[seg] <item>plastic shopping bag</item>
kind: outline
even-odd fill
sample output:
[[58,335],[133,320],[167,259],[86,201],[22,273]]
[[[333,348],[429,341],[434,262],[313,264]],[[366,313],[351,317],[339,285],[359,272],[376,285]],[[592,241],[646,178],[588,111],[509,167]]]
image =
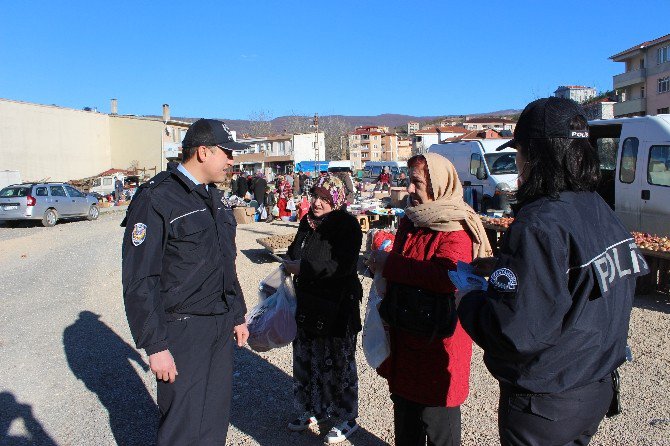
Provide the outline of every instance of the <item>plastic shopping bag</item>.
[[[275,293],[260,301],[247,315],[247,324],[249,332],[248,344],[254,351],[263,352],[288,345],[296,338],[297,328],[295,317],[297,302],[291,276],[280,270],[281,282]],[[272,274],[265,279],[271,282],[270,278]],[[266,283],[266,291],[270,285]],[[261,295],[265,292],[261,290]]]
[[289,198],[287,201],[286,209],[289,210],[294,211],[296,210],[296,206],[294,201],[292,200],[294,199]]
[[390,354],[390,343],[389,336],[378,309],[382,299],[382,294],[385,290],[385,281],[378,272],[371,288],[367,303],[362,342],[365,357],[369,365],[373,368],[378,368],[386,359]]

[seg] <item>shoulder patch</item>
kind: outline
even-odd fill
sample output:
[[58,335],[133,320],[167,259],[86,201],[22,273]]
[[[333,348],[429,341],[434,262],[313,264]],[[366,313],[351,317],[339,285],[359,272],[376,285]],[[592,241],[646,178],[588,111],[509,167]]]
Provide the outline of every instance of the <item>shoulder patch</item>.
[[132,235],[132,241],[133,245],[137,247],[143,243],[146,237],[147,231],[147,226],[143,223],[136,223],[133,228]]
[[518,282],[516,274],[508,268],[501,268],[496,270],[492,273],[490,277],[489,282],[494,289],[499,292],[515,292],[518,286]]

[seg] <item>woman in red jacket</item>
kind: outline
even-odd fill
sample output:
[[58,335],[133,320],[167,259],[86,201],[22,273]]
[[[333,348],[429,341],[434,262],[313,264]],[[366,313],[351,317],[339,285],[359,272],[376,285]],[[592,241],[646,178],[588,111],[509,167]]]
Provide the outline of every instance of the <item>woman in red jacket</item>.
[[[406,216],[400,222],[392,252],[374,251],[369,261],[372,271],[381,270],[389,283],[389,289],[395,284],[427,291],[445,299],[453,299],[454,288],[448,276],[448,271],[456,269],[457,261],[470,262],[476,257],[491,255],[491,249],[479,217],[463,200],[463,191],[455,169],[447,159],[439,155],[430,153],[413,157],[408,162],[410,173],[409,193],[411,206],[406,209]],[[453,333],[445,337],[418,334],[396,327],[390,327],[391,354],[378,370],[379,374],[387,379],[394,407],[395,440],[397,446],[429,445],[459,445],[461,426],[460,405],[467,399],[472,341],[455,318]]]

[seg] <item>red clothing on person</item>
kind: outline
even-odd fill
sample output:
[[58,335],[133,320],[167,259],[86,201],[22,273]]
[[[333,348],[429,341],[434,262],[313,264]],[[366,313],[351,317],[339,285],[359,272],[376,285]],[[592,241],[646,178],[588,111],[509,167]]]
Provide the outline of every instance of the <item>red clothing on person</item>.
[[[453,407],[461,405],[468,397],[470,365],[472,352],[472,340],[458,322],[454,334],[449,338],[435,339],[414,335],[405,331],[391,328],[391,355],[377,370],[380,375],[388,380],[390,392],[414,402],[429,406]],[[418,228],[406,217],[401,220],[396,236],[392,252],[389,256],[382,274],[389,281],[422,288],[441,293],[450,293],[454,291],[454,287],[448,276],[448,270],[455,270],[457,261],[471,262],[473,253],[472,239],[467,231],[439,232],[426,228]]]
[[277,204],[279,211],[279,217],[290,217],[292,214],[291,210],[287,210],[288,199],[292,199],[292,188],[290,184],[285,180],[281,180],[279,187],[279,199]]

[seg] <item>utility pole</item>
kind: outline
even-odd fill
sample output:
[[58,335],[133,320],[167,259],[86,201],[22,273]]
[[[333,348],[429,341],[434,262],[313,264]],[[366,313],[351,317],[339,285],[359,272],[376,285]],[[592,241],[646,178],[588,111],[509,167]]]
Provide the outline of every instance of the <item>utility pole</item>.
[[319,175],[319,170],[318,166],[320,153],[319,146],[319,124],[318,113],[314,113],[313,124],[312,126],[315,128],[316,133],[314,146],[315,156],[315,163],[314,167],[315,173],[315,178]]

